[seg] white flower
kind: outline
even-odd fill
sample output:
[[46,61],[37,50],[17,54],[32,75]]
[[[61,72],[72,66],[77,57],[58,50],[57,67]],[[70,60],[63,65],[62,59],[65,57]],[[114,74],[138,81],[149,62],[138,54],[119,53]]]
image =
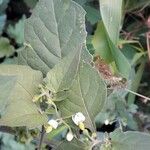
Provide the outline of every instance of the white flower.
[[72,141],[72,140],[74,137],[72,132],[70,131],[69,131],[66,136],[67,141]]
[[104,123],[106,124],[104,125],[108,125],[109,124],[109,120],[107,118]]
[[52,125],[52,128],[56,129],[58,126],[58,122],[56,120],[52,119],[48,121],[48,123],[51,127]]
[[77,125],[78,125],[83,122],[85,121],[85,116],[80,112],[79,112],[74,115],[72,117],[73,122]]

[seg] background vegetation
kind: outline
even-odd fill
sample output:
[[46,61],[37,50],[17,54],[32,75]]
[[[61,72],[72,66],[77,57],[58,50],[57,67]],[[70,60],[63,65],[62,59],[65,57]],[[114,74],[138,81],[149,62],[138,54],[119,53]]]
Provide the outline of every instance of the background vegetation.
[[[117,128],[123,128],[124,131],[138,131],[150,133],[150,82],[150,21],[150,0],[124,0],[122,4],[121,1],[115,2],[117,1],[112,2],[108,0],[99,2],[98,0],[73,0],[84,8],[86,12],[86,21],[85,19],[87,33],[86,42],[87,49],[93,57],[94,63],[96,67],[99,71],[107,84],[108,90],[108,100],[104,107],[102,112],[97,115],[95,119],[97,132],[98,136],[101,138],[105,132],[111,133]],[[30,17],[38,0],[0,0],[0,64],[15,64],[19,57],[19,64],[24,64],[20,57],[25,55],[22,51],[23,48],[27,46],[24,41],[24,23],[26,19]],[[12,128],[1,126],[0,129],[0,149],[5,150],[20,150],[35,149],[39,140],[39,130],[35,129],[33,131],[23,127],[21,128]],[[52,139],[52,137],[59,141],[60,137],[58,134],[65,130],[63,126],[58,132],[53,135],[49,135],[48,139]],[[44,142],[45,149],[51,149],[54,143],[49,141]],[[41,65],[39,70],[42,71],[45,77],[47,72],[44,65]],[[107,9],[107,2],[111,4],[112,9]],[[37,64],[33,64],[32,68],[36,69]],[[78,36],[78,42],[83,38]],[[1,116],[3,112],[1,108],[0,112]],[[91,56],[85,55],[86,59]],[[30,63],[31,58],[27,61]],[[32,38],[32,34],[28,37]],[[57,61],[53,59],[53,63]],[[0,71],[3,72],[2,67]],[[1,91],[1,84],[0,89]]]

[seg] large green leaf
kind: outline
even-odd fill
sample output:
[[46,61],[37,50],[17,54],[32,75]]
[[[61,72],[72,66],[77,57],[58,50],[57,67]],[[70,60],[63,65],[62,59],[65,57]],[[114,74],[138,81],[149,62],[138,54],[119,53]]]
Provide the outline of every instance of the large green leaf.
[[[111,137],[112,148],[108,150],[148,150],[150,149],[150,135],[148,134],[143,133],[134,131],[129,131],[124,133],[120,131],[116,130],[118,131],[114,131],[116,132],[111,133],[110,137]],[[104,149],[101,150],[107,150],[105,147]]]
[[52,69],[48,72],[46,80],[47,81],[47,85],[48,89],[54,93],[60,92],[61,91],[68,90],[71,85],[71,84],[75,77],[77,72],[80,60],[81,46],[79,49],[73,52],[67,56],[58,64]]
[[16,83],[16,79],[18,79],[14,76],[4,76],[0,75],[0,114],[2,114],[5,108],[7,103],[10,96],[10,94],[13,88]]
[[[7,78],[14,76],[17,78],[16,84],[14,84],[14,88],[12,89],[10,93],[5,93],[9,95],[10,94],[8,103],[7,103],[4,114],[3,114],[1,119],[0,120],[0,125],[10,126],[12,127],[16,126],[20,126],[35,127],[41,125],[47,121],[46,117],[39,112],[36,106],[32,101],[32,98],[36,92],[37,88],[37,86],[41,83],[42,79],[42,75],[41,72],[35,71],[30,68],[25,66],[9,65],[0,65],[0,75],[4,76]],[[0,93],[3,92],[4,92],[3,89]],[[6,86],[4,83],[3,86]],[[8,92],[8,91],[4,91],[6,92]]]
[[76,139],[74,139],[74,140],[70,142],[66,141],[61,142],[57,147],[52,150],[90,150],[90,146],[86,143],[84,143]]
[[117,45],[119,37],[119,33],[121,28],[122,8],[122,0],[99,0],[100,4],[100,8],[102,19],[104,23],[106,30],[110,38],[113,43],[113,44]]
[[80,67],[78,74],[75,81],[74,80],[71,88],[68,92],[68,98],[58,103],[59,110],[60,110],[63,117],[69,116],[74,114],[78,112],[82,112],[85,115],[86,119],[86,127],[92,130],[93,131],[95,130],[95,126],[94,121],[95,117],[102,109],[105,102],[106,96],[106,86],[100,76],[98,72],[91,66],[83,63]]
[[74,51],[80,46],[85,45],[86,40],[85,21],[85,12],[82,8],[81,6],[74,2],[69,0],[40,0],[37,4],[33,12],[31,17],[25,21],[25,34],[26,48],[22,51],[19,54],[18,63],[28,65],[35,69],[40,70],[46,75],[47,72],[65,56],[67,56],[69,52]]

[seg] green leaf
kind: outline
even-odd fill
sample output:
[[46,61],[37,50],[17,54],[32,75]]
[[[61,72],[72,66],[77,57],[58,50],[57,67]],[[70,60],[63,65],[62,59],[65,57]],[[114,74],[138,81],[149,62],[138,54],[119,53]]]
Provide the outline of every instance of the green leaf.
[[97,28],[94,34],[94,36],[92,42],[95,49],[95,55],[98,55],[102,57],[100,58],[102,58],[107,62],[109,63],[112,62],[113,58],[112,55],[111,50],[108,43],[106,32],[104,25],[102,21],[101,20],[98,24]]
[[76,139],[72,140],[71,142],[65,141],[62,142],[55,148],[52,150],[90,150],[90,147],[88,143],[84,143]]
[[74,1],[82,6],[86,4],[88,2],[93,1],[91,0],[74,0]]
[[[1,119],[0,120],[0,125],[15,127],[15,126],[19,126],[36,127],[45,123],[47,120],[46,116],[41,114],[36,106],[32,101],[33,96],[35,95],[37,90],[37,86],[42,82],[42,76],[41,72],[32,70],[31,68],[25,66],[9,65],[0,65],[0,75],[4,76],[7,78],[13,76],[15,76],[17,79],[16,84],[14,84],[14,88],[12,89],[9,97],[9,101],[7,103],[4,114],[3,114]],[[1,93],[4,90],[0,91],[0,92]],[[5,85],[4,83],[3,86]],[[10,93],[5,93],[8,94]]]
[[115,46],[117,45],[119,38],[119,33],[121,28],[122,10],[122,0],[112,0],[114,1],[106,0],[99,0],[100,4],[100,8],[102,19],[104,23],[106,30],[110,38],[110,39]]
[[24,17],[18,21],[15,25],[16,26],[10,25],[8,27],[7,32],[11,38],[15,39],[15,41],[19,44],[23,44],[24,40],[24,25],[25,17]]
[[69,128],[64,125],[59,127],[55,130],[51,130],[53,131],[51,132],[47,135],[47,139],[50,141],[54,139],[56,136],[60,135],[63,131],[67,129],[67,128]]
[[[143,61],[140,65],[135,75],[131,85],[131,90],[135,92],[137,92],[139,86],[143,73],[145,66],[145,61]],[[128,98],[128,104],[130,105],[134,103],[136,95],[135,95],[131,93],[129,93]]]
[[1,57],[5,57],[5,56],[7,57],[11,56],[14,52],[14,47],[10,45],[9,40],[6,38],[0,38],[0,59]]
[[110,134],[111,141],[112,145],[112,148],[109,150],[149,150],[150,148],[150,135],[145,133],[133,131],[129,131],[124,133],[120,131],[119,132],[118,130]]
[[0,14],[6,13],[5,12],[5,11],[10,0],[0,0]]
[[14,76],[4,76],[0,75],[0,94],[1,92],[0,97],[0,114],[2,114],[2,113],[5,109],[5,108],[10,96],[10,94],[13,88],[16,83],[16,77]]
[[120,50],[121,49],[117,48],[108,38],[110,48],[111,48],[112,55],[115,61],[116,66],[120,74],[127,79],[128,79],[130,71],[131,71],[131,67],[127,59]]
[[81,47],[77,50],[73,52],[67,56],[58,64],[51,70],[48,72],[46,80],[48,89],[54,93],[60,92],[61,91],[68,90],[72,83],[76,75],[78,68],[80,60]]
[[2,32],[5,24],[6,19],[6,15],[5,14],[1,14],[3,15],[0,15],[0,36]]
[[91,66],[83,63],[80,67],[78,74],[75,81],[74,80],[71,88],[68,92],[68,97],[67,99],[60,102],[58,102],[58,107],[61,112],[62,116],[65,117],[70,116],[78,112],[82,112],[85,115],[86,119],[85,123],[86,127],[92,130],[93,131],[95,131],[95,125],[94,121],[95,117],[102,109],[105,102],[106,96],[106,86],[100,76],[98,72]]
[[150,6],[150,1],[148,0],[141,0],[143,1],[139,0],[133,0],[135,1],[128,0],[124,0],[125,5],[124,6],[125,11],[128,12],[133,11],[133,10],[148,6]]
[[35,145],[31,143],[22,144],[18,142],[15,140],[15,136],[10,134],[4,133],[0,133],[1,150],[35,150]]
[[63,57],[67,56],[69,52],[73,52],[74,51],[80,46],[85,45],[86,40],[85,21],[85,12],[82,8],[81,6],[74,2],[69,0],[40,0],[37,4],[33,12],[31,17],[25,21],[25,37],[26,45],[27,45],[25,49],[19,53],[19,56],[18,60],[19,64],[23,64],[31,66],[34,70],[35,69],[42,71],[45,76],[49,70],[54,67],[54,65],[58,63]]
[[84,8],[86,11],[87,12],[86,17],[87,21],[88,21],[93,25],[99,21],[101,17],[100,16],[99,10],[98,10],[95,8],[89,5],[85,5]]
[[106,62],[111,63],[109,62],[114,61],[116,65],[116,67],[118,71],[123,77],[128,78],[130,70],[131,70],[131,67],[128,61],[124,55],[122,53],[112,42],[108,36],[108,34],[107,34],[103,23],[101,21],[98,25],[97,30],[96,30],[92,43],[93,41],[93,46],[94,46],[96,50],[95,55],[100,55]]

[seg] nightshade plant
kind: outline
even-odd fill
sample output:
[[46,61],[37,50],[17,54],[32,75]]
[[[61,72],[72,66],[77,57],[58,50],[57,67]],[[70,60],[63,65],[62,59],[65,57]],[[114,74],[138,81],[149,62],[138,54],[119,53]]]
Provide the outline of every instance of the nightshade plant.
[[[132,114],[128,114],[125,109],[125,97],[130,87],[130,73],[132,69],[128,61],[118,47],[122,16],[122,0],[100,0],[100,8],[102,20],[99,23],[92,42],[96,51],[94,55],[96,60],[94,63],[92,57],[89,53],[86,46],[86,40],[87,36],[85,28],[85,11],[77,2],[69,0],[40,0],[33,10],[31,17],[25,20],[24,43],[24,48],[18,51],[18,56],[13,65],[1,64],[0,67],[0,112],[1,114],[0,125],[14,128],[16,130],[20,130],[24,127],[30,131],[34,130],[35,136],[32,135],[32,139],[36,144],[38,149],[44,149],[44,145],[49,145],[56,150],[135,150],[150,150],[150,135],[148,134],[135,131],[128,131],[124,132],[124,127],[128,124],[132,126],[134,123]],[[109,134],[105,133],[101,134],[97,131],[96,125],[100,117],[106,125],[112,122],[117,122],[115,131]],[[118,114],[112,114],[112,118],[102,119],[105,112],[109,108],[113,110],[114,104],[118,111]],[[111,65],[112,71],[103,61]],[[98,45],[102,38],[103,45]],[[107,45],[106,48],[101,46]]]

